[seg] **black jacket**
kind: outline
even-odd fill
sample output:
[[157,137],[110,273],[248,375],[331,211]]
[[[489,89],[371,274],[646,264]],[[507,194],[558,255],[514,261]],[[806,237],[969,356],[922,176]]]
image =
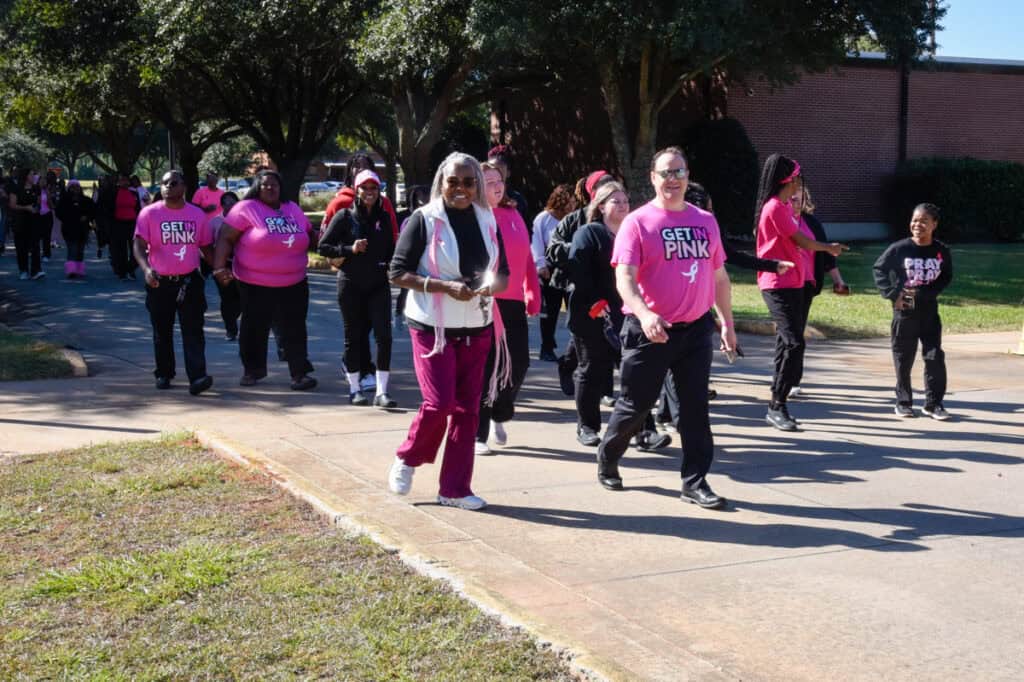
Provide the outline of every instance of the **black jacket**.
[[[359,212],[355,207],[349,207],[336,213],[319,243],[318,254],[328,258],[345,257],[345,261],[339,269],[339,278],[355,281],[365,288],[372,288],[379,285],[386,285],[388,281],[388,268],[395,249],[391,218],[387,211],[379,204],[368,214]],[[367,250],[359,254],[353,253],[352,246],[357,239],[367,239],[368,245]]]
[[[836,258],[827,252],[823,251],[816,251],[814,255],[814,274],[815,282],[814,295],[816,296],[822,291],[824,274],[836,267]],[[814,235],[815,240],[825,243],[829,241],[821,223],[814,215],[807,213],[802,213],[803,218]]]
[[622,302],[615,285],[615,271],[611,263],[615,235],[601,222],[593,222],[576,230],[571,243],[567,265],[568,277],[573,286],[569,302],[569,329],[575,334],[582,336],[603,333],[603,319],[592,319],[589,315],[590,307],[599,300],[606,300],[616,328],[621,328]]
[[65,241],[75,242],[85,240],[88,236],[90,220],[94,217],[96,206],[90,198],[66,191],[61,197],[56,209],[56,214],[61,222],[61,231]]
[[545,255],[548,263],[552,270],[552,274],[549,285],[561,289],[568,289],[571,283],[567,269],[570,250],[574,236],[579,227],[587,223],[585,208],[580,208],[565,216],[559,223],[552,234]]

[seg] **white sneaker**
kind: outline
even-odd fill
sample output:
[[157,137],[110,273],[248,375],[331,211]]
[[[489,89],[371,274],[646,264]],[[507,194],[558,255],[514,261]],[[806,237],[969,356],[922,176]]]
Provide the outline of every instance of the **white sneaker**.
[[21,272],[19,276],[19,280],[24,281],[29,280],[29,276],[28,272]]
[[800,386],[793,386],[790,390],[788,394],[788,398],[794,398],[803,396],[804,394]]
[[438,495],[437,500],[439,505],[457,507],[462,509],[475,511],[483,508],[487,505],[486,501],[479,497],[473,495],[460,498],[451,498]]
[[41,270],[41,271],[37,272],[32,278],[34,280],[38,280],[46,277],[46,272]]
[[394,493],[400,495],[405,495],[410,492],[415,471],[415,467],[407,465],[401,459],[396,456],[389,473],[389,489]]
[[485,442],[475,441],[474,448],[474,455],[489,455],[493,454],[491,450]]
[[507,433],[503,423],[499,423],[492,421],[491,424],[491,431],[490,436],[494,443],[500,446],[505,446],[507,443]]

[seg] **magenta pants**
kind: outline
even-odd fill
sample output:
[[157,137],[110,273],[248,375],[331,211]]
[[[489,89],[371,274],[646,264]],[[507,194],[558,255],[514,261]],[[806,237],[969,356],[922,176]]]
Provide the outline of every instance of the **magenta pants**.
[[440,496],[456,498],[472,495],[471,484],[474,460],[474,445],[484,380],[484,368],[493,338],[492,328],[488,328],[474,336],[448,338],[443,353],[427,358],[422,357],[434,347],[435,334],[410,328],[415,372],[421,389],[423,402],[409,430],[407,438],[395,454],[408,465],[416,467],[424,463],[433,463],[447,429],[447,439],[440,474]]

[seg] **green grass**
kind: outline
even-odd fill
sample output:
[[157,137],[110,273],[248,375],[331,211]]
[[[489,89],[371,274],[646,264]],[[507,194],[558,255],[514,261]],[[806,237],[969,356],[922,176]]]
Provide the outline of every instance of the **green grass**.
[[[945,334],[1019,329],[1024,319],[1024,244],[974,244],[953,246],[954,280],[940,297],[940,313]],[[831,282],[827,277],[823,293],[815,299],[808,322],[831,338],[859,338],[889,336],[892,306],[878,294],[872,279],[872,266],[887,244],[857,244],[839,258],[839,269],[852,290],[851,297],[838,297],[831,292]],[[768,320],[767,310],[751,272],[730,268],[730,276],[733,282],[733,311],[738,319]]]
[[406,680],[436,679],[501,680],[573,679],[564,660],[520,631],[501,626],[440,583],[419,575],[370,541],[327,526],[310,509],[264,479],[221,461],[183,435],[158,441],[102,446],[0,464],[0,642],[0,679],[301,679]]
[[12,381],[68,377],[72,374],[72,367],[64,357],[57,346],[0,328],[0,381]]

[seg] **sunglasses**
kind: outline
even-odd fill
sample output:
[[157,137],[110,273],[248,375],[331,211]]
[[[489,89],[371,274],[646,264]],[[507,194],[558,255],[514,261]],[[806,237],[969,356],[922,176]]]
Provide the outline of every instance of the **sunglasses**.
[[654,171],[658,176],[664,180],[666,180],[671,177],[680,180],[685,178],[688,173],[687,168],[680,168]]
[[460,185],[464,188],[472,188],[476,186],[476,177],[470,176],[460,178],[456,176],[448,176],[445,181],[448,187],[455,188],[459,187]]

